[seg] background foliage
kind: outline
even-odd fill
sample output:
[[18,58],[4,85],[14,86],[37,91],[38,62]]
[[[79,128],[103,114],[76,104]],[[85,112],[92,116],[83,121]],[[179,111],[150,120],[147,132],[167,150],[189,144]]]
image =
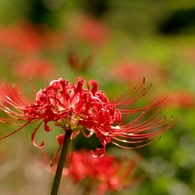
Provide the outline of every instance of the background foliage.
[[[142,159],[138,166],[143,170],[146,176],[145,180],[126,189],[113,193],[122,195],[129,194],[135,194],[144,195],[148,194],[169,195],[192,195],[195,190],[195,110],[195,83],[194,79],[195,69],[195,3],[191,0],[186,1],[140,0],[135,2],[122,0],[96,0],[92,1],[86,0],[79,1],[45,0],[16,1],[2,0],[0,7],[0,77],[5,78],[8,83],[14,83],[21,89],[22,93],[28,95],[31,99],[33,93],[29,83],[29,78],[33,78],[33,83],[38,90],[46,85],[47,81],[61,77],[75,82],[76,77],[80,76],[87,79],[91,78],[98,81],[101,89],[107,93],[110,99],[114,99],[141,82],[144,76],[148,84],[154,83],[145,100],[149,101],[155,97],[159,99],[168,95],[161,112],[169,116],[173,115],[182,119],[170,130],[162,135],[161,139],[153,144],[135,151]],[[53,176],[40,166],[40,162],[46,153],[51,157],[56,148],[56,141],[55,136],[58,132],[47,134],[41,132],[37,139],[46,138],[46,147],[40,151],[33,147],[30,142],[30,135],[33,129],[33,125],[18,133],[0,142],[0,194],[6,195],[41,194],[48,194]],[[86,147],[93,147],[93,142],[83,143],[83,138],[79,137],[75,144],[75,150],[84,145]],[[4,135],[9,131],[14,130],[14,127],[6,126],[1,124],[0,135]],[[119,151],[112,148],[108,149],[115,155]],[[125,151],[125,155],[131,155],[133,151]],[[65,178],[64,185],[68,182]]]

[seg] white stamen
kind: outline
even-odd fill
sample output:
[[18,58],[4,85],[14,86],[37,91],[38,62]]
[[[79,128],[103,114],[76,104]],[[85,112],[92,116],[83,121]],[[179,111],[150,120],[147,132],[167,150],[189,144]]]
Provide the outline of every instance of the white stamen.
[[120,130],[121,129],[120,126],[111,126],[112,129]]

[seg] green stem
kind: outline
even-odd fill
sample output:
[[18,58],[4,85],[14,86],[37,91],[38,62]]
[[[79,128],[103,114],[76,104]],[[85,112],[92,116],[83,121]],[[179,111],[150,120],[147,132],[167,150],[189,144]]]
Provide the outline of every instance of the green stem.
[[71,135],[71,131],[69,130],[67,130],[64,136],[64,141],[60,156],[56,172],[55,177],[53,183],[52,189],[51,191],[51,195],[57,195],[58,193],[60,183],[61,179],[62,173],[64,166],[67,154],[68,148],[70,141]]

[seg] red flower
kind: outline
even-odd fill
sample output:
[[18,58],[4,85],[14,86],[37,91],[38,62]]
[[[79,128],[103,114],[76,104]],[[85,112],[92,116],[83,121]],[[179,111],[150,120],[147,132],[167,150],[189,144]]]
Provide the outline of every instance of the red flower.
[[[81,183],[86,187],[91,190],[97,190],[97,194],[103,194],[107,191],[113,192],[122,188],[130,186],[142,179],[140,178],[136,178],[137,163],[138,159],[131,159],[123,157],[121,158],[117,158],[109,154],[105,154],[103,158],[93,158],[90,153],[86,150],[79,151],[75,151],[71,160],[70,168],[64,167],[63,172],[63,177],[69,177],[73,179],[74,184]],[[50,172],[55,172],[55,166],[51,169],[45,168]]]
[[165,101],[164,104],[168,107],[172,107],[193,109],[195,105],[195,98],[194,94],[191,93],[187,91],[178,91],[171,93]]
[[[77,78],[77,84],[70,83],[70,82],[61,78],[53,81],[45,88],[40,90],[36,95],[36,100],[30,104],[25,104],[15,88],[9,88],[6,84],[3,85],[4,89],[0,93],[0,97],[8,104],[13,107],[13,109],[1,103],[0,111],[1,110],[11,117],[12,119],[0,118],[0,121],[6,123],[24,122],[19,129],[1,138],[2,139],[11,135],[20,130],[28,124],[37,121],[41,121],[32,134],[32,142],[37,146],[34,141],[35,134],[41,125],[44,124],[44,130],[48,132],[52,130],[48,123],[52,121],[66,132],[68,130],[72,131],[72,140],[81,131],[87,138],[94,134],[98,137],[102,145],[102,148],[98,148],[94,151],[92,153],[94,157],[100,157],[104,155],[106,146],[110,142],[120,147],[130,149],[144,146],[154,141],[154,137],[158,136],[171,127],[176,121],[157,114],[163,100],[158,102],[154,100],[149,104],[143,107],[137,109],[133,109],[136,101],[145,96],[150,87],[144,87],[145,81],[135,88],[129,93],[113,101],[109,101],[106,95],[103,91],[98,90],[98,83],[93,80],[87,81],[81,78]],[[59,144],[62,144],[64,134],[57,137]],[[129,118],[135,114],[140,114],[130,121]],[[9,89],[10,91],[9,96],[5,93]],[[37,147],[41,147],[45,144],[43,142]],[[130,104],[131,108],[126,107]],[[148,113],[148,118],[145,117]]]
[[153,75],[156,75],[155,79],[160,79],[160,80],[164,79],[165,75],[165,74],[162,68],[155,66],[153,62],[148,63],[146,62],[145,61],[144,65],[139,63],[140,62],[123,61],[117,63],[112,66],[113,68],[112,72],[110,73],[113,78],[124,82],[136,82],[136,83],[140,80],[140,76],[145,76],[152,79]]
[[26,22],[22,23],[18,23],[14,25],[9,26],[5,26],[2,28],[0,28],[0,49],[4,51],[7,50],[10,56],[10,51],[11,51],[17,54],[27,54],[32,53],[43,50],[53,50],[61,48],[64,43],[64,36],[63,34],[56,31],[52,31],[47,28],[46,26],[40,25],[34,25],[30,23]]
[[17,65],[17,67],[14,67],[14,71],[13,72],[18,76],[16,77],[23,78],[35,78],[33,77],[47,78],[52,76],[55,75],[56,71],[53,65],[50,61],[46,60],[38,60],[34,59],[32,60],[25,59],[27,60],[20,61]]
[[109,31],[106,25],[102,23],[98,20],[94,18],[80,15],[72,19],[70,29],[71,29],[70,33],[74,36],[82,41],[84,41],[91,44],[95,46],[102,46],[108,39],[109,35]]
[[17,24],[17,26],[13,25],[15,26],[4,27],[3,29],[0,29],[0,46],[9,50],[20,53],[29,53],[37,51],[40,48],[41,44],[41,38],[40,36],[33,26],[28,24]]

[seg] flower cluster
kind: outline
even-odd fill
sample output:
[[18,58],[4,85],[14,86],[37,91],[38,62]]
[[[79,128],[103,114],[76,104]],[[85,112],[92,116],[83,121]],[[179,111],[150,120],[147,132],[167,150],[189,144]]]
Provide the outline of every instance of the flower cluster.
[[[0,110],[10,116],[12,118],[0,118],[0,122],[14,124],[18,121],[21,126],[13,132],[0,138],[1,139],[5,138],[19,131],[28,124],[37,121],[41,121],[32,134],[32,143],[38,147],[44,147],[44,141],[39,146],[35,142],[35,136],[37,131],[43,123],[44,125],[44,131],[50,131],[52,130],[48,123],[52,121],[58,126],[62,128],[64,132],[71,131],[71,139],[75,138],[81,131],[85,137],[90,137],[93,133],[99,138],[102,148],[96,148],[92,153],[94,157],[100,157],[104,155],[106,146],[110,142],[120,147],[130,149],[134,147],[142,147],[154,141],[154,137],[158,136],[172,126],[176,121],[157,114],[163,100],[157,102],[154,100],[146,106],[136,109],[133,108],[135,102],[146,95],[147,92],[150,87],[145,87],[145,80],[138,86],[128,93],[113,101],[109,101],[104,92],[98,89],[98,83],[93,80],[87,81],[82,78],[78,78],[76,84],[74,84],[65,79],[59,78],[60,79],[51,81],[47,87],[38,91],[36,95],[36,100],[32,103],[26,105],[15,87],[10,87],[4,83],[0,92],[0,99],[2,99]],[[64,134],[57,137],[59,145],[63,144]],[[130,117],[137,113],[140,114],[130,121],[129,118]],[[146,117],[147,112],[149,116],[147,119]],[[152,110],[152,114],[148,112]],[[130,104],[131,108],[128,107]]]
[[[138,157],[131,159],[124,157],[120,157],[116,158],[110,154],[106,154],[101,158],[93,158],[88,150],[83,149],[80,151],[75,151],[71,160],[70,168],[64,167],[62,175],[66,178],[70,178],[73,180],[73,184],[82,184],[84,190],[92,191],[95,190],[99,194],[104,194],[108,191],[113,192],[118,190],[122,190],[123,188],[131,186],[137,182],[141,181],[143,178],[136,176],[136,172],[138,168],[137,164],[139,160]],[[52,169],[48,169],[48,165],[44,168],[50,172],[55,172],[55,166],[52,167]]]
[[26,22],[23,22],[12,25],[0,27],[0,49],[2,53],[1,54],[6,51],[10,51],[8,53],[10,56],[10,53],[16,54],[23,55],[36,53],[42,50],[52,50],[56,49],[61,48],[64,42],[63,43],[64,38],[61,33],[55,31],[55,32],[50,31],[46,26],[34,25],[30,23]]

